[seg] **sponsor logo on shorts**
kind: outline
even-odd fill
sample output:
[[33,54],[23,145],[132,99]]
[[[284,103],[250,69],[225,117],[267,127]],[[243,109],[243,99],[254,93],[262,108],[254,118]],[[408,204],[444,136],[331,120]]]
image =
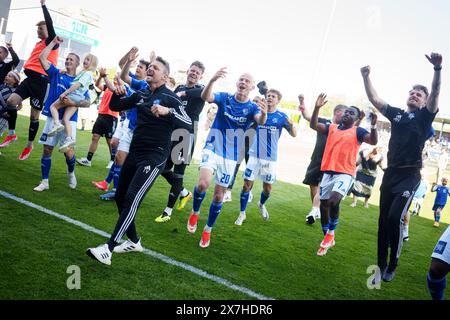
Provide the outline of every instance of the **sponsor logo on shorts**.
[[445,250],[447,243],[448,242],[440,241],[439,241],[434,250],[434,253],[442,255]]
[[48,137],[46,133],[43,133],[40,138],[40,141],[45,142],[47,141]]
[[151,166],[147,166],[143,168],[145,169],[142,171],[146,174],[148,174],[151,170]]

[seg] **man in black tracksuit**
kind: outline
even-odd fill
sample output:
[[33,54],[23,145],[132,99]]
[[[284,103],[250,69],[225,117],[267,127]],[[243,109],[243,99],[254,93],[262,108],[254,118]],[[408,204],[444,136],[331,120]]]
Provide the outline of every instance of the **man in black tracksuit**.
[[[401,221],[408,210],[412,199],[421,179],[420,170],[422,166],[422,153],[425,142],[429,134],[432,123],[438,111],[438,101],[440,89],[442,56],[433,52],[430,56],[425,56],[434,67],[434,76],[431,91],[428,95],[428,89],[421,85],[415,85],[409,93],[407,104],[407,111],[398,108],[394,108],[378,97],[369,77],[370,71],[370,66],[363,67],[361,70],[367,95],[370,101],[391,123],[391,137],[389,142],[388,161],[388,167],[385,172],[380,190],[380,211],[378,233],[378,266],[382,273],[374,278],[373,284],[379,283],[382,279],[387,282],[393,281],[402,246]],[[388,253],[390,247],[390,258],[388,263]]]
[[[108,243],[97,247],[88,249],[87,254],[92,258],[110,266],[112,252],[122,253],[143,250],[134,223],[137,211],[143,199],[165,166],[166,161],[170,154],[172,132],[177,129],[190,129],[192,123],[178,97],[169,89],[165,85],[170,72],[168,63],[159,57],[149,66],[147,74],[147,81],[149,88],[138,91],[128,97],[125,96],[125,88],[119,87],[111,99],[110,106],[111,110],[118,111],[128,110],[137,105],[138,110],[137,122],[127,159],[123,165],[115,198],[120,216],[113,233]],[[119,242],[125,233],[129,239],[119,246]]]
[[161,174],[171,186],[166,207],[161,215],[154,220],[159,223],[165,222],[170,220],[172,211],[178,197],[180,194],[180,201],[177,209],[182,210],[188,200],[192,198],[192,193],[187,190],[183,187],[183,181],[186,168],[189,164],[194,151],[198,126],[199,116],[203,109],[205,102],[201,97],[201,92],[205,89],[203,85],[198,84],[202,77],[205,70],[204,64],[198,61],[194,61],[191,65],[187,72],[187,79],[185,85],[179,85],[174,91],[180,98],[187,114],[191,118],[192,124],[188,134],[183,134],[182,138],[175,137],[172,145],[171,156],[166,163],[165,169]]

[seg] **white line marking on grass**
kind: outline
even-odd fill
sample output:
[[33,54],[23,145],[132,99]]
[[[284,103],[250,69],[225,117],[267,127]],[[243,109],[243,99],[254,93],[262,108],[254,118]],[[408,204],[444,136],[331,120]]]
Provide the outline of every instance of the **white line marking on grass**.
[[[160,260],[168,264],[176,266],[191,272],[199,276],[206,278],[231,289],[261,300],[274,300],[273,298],[267,297],[262,295],[242,286],[236,285],[225,279],[208,273],[202,270],[182,262],[177,261],[169,257],[149,249],[144,249],[143,253]],[[80,227],[83,229],[109,239],[112,235],[79,221],[53,211],[8,193],[4,191],[0,190],[0,195],[4,197],[15,201],[32,208]]]

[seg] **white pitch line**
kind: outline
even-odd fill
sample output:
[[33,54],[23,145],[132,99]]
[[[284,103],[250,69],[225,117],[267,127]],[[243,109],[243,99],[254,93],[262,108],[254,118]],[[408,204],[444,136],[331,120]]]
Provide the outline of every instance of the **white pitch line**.
[[[143,253],[160,260],[168,264],[176,266],[191,272],[201,277],[203,277],[229,288],[260,300],[274,300],[273,298],[267,297],[242,286],[236,285],[227,280],[217,276],[210,274],[205,271],[182,262],[180,262],[169,257],[149,249],[144,249]],[[79,221],[53,211],[8,193],[4,191],[0,190],[0,195],[6,198],[10,199],[54,217],[58,218],[88,231],[109,239],[112,235]]]

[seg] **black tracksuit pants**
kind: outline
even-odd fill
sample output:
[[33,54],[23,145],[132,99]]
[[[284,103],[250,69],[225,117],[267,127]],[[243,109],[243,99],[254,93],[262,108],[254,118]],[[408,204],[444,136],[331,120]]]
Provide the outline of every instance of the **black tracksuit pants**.
[[[409,208],[415,192],[421,180],[419,168],[388,168],[384,174],[383,180],[380,189],[380,210],[378,232],[378,265],[382,270],[388,266],[390,270],[395,270],[400,256],[403,242],[401,227],[401,221]],[[387,259],[390,250],[390,254],[389,265]]]
[[121,169],[118,187],[115,195],[115,199],[118,209],[120,215],[114,231],[108,243],[110,248],[116,246],[125,233],[131,241],[136,243],[139,239],[137,235],[135,224],[135,218],[139,207],[145,196],[150,189],[157,178],[164,168],[167,157],[160,152],[149,153],[144,156],[140,155],[136,155],[131,151]]

